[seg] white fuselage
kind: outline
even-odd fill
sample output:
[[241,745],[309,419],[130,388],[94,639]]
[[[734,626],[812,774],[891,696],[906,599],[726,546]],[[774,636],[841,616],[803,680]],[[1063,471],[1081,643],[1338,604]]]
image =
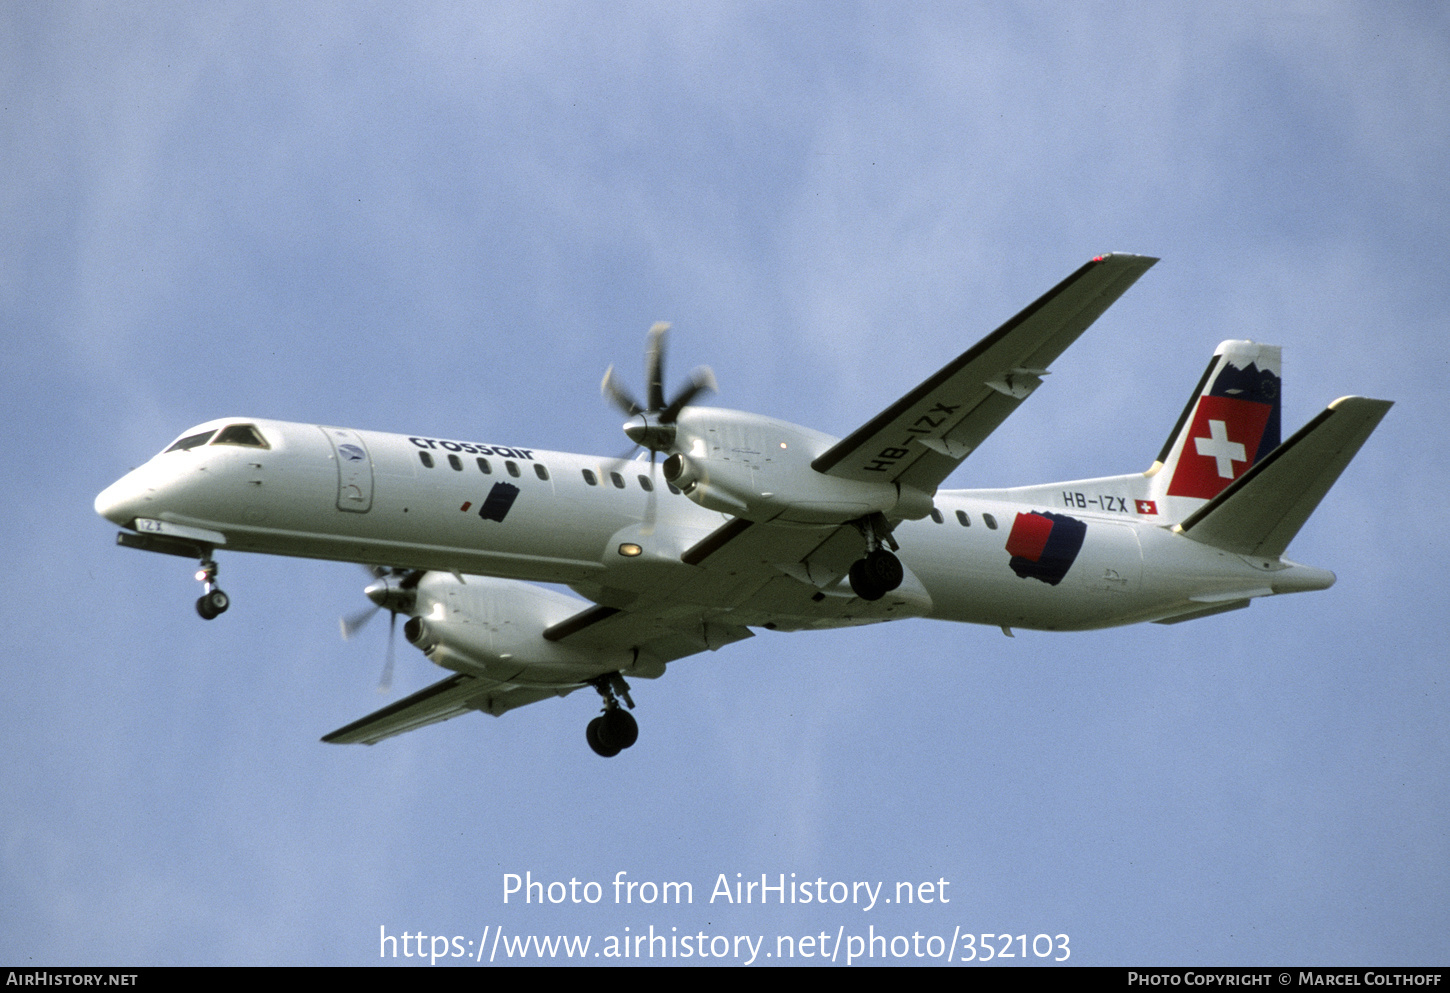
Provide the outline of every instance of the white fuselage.
[[[731,519],[670,490],[645,460],[628,462],[534,449],[250,419],[266,437],[266,447],[214,443],[162,453],[103,491],[95,500],[98,513],[125,527],[189,536],[205,535],[220,550],[307,557],[569,585],[595,599],[599,589],[628,589],[646,565],[649,584],[689,590],[692,566],[678,556]],[[1135,475],[1011,490],[939,491],[933,515],[896,525],[901,560],[924,592],[911,615],[1002,626],[1061,630],[1093,628],[1187,615],[1258,596],[1327,587],[1333,574],[1280,560],[1254,561],[1188,539],[1134,510]],[[1007,544],[1018,514],[1067,514],[1087,527],[1079,549],[1056,584],[1014,572]],[[849,586],[836,582],[828,591],[838,608],[813,618],[809,598],[800,607],[747,609],[737,622],[792,629],[887,618],[840,618],[839,599],[850,596]],[[645,547],[645,556],[631,560],[618,553],[622,538]],[[653,528],[646,521],[651,478],[658,506]],[[239,422],[225,418],[195,430]]]

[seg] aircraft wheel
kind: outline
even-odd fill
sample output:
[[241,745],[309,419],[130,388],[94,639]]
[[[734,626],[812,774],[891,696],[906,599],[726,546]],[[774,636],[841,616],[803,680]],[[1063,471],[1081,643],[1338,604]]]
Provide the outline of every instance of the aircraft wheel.
[[889,592],[899,587],[904,579],[904,569],[899,559],[890,551],[879,548],[865,557],[865,569],[882,589]]
[[638,726],[636,720],[625,710],[616,708],[603,715],[598,737],[612,746],[618,746],[617,750],[628,749],[638,740]]
[[849,582],[854,593],[864,601],[875,601],[881,599],[887,591],[871,573],[868,563],[868,559],[860,559],[853,563],[849,572]]
[[612,744],[607,744],[602,738],[600,734],[604,721],[603,714],[590,721],[586,728],[586,740],[593,751],[603,757],[611,757],[618,754],[622,749]]
[[213,589],[200,597],[196,602],[196,610],[201,617],[208,620],[213,619],[226,611],[230,604],[229,596],[219,589]]

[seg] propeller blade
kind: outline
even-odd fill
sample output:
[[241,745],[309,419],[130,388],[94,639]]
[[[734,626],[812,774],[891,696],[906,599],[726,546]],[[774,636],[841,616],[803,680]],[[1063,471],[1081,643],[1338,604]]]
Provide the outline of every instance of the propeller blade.
[[693,372],[690,382],[660,414],[658,419],[661,424],[671,424],[675,422],[683,408],[688,405],[703,391],[716,391],[718,387],[714,374],[708,367],[701,367]]
[[644,408],[640,407],[628,390],[622,386],[614,376],[614,369],[612,364],[606,372],[601,385],[601,393],[629,416],[633,417],[644,412]]
[[[613,473],[623,473],[635,458],[636,454],[642,446],[636,444],[612,460],[602,464],[601,467],[606,474]],[[612,481],[606,478],[602,482],[606,485],[612,485]]]
[[378,690],[379,693],[386,693],[390,691],[392,683],[395,660],[395,637],[397,612],[390,612],[390,625],[384,667]]
[[646,361],[648,411],[652,412],[662,410],[665,406],[663,386],[663,372],[665,345],[665,338],[670,327],[668,323],[659,322],[652,326],[649,332]]
[[[718,389],[715,377],[708,367],[697,368],[681,391],[667,404],[664,392],[664,370],[667,334],[670,328],[668,323],[660,322],[652,326],[648,334],[646,353],[647,408],[641,408],[638,402],[616,379],[612,364],[607,371],[601,384],[601,393],[632,418],[623,427],[624,432],[637,446],[650,450],[651,478],[654,478],[655,452],[671,453],[675,448],[677,434],[675,423],[683,410],[704,391]],[[650,489],[651,501],[645,525],[652,530],[656,489]]]
[[341,632],[343,640],[350,640],[352,636],[364,627],[381,608],[377,606],[371,606],[340,619]]

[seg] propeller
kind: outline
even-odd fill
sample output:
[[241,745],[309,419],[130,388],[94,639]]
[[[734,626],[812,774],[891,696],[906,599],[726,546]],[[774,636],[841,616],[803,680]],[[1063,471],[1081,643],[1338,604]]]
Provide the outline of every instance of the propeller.
[[649,534],[653,532],[658,490],[655,477],[655,453],[671,451],[676,435],[676,423],[681,412],[704,391],[718,389],[715,377],[708,367],[699,367],[672,400],[666,402],[663,385],[664,373],[665,340],[670,327],[668,323],[657,323],[650,328],[647,340],[645,369],[648,406],[641,406],[615,375],[613,364],[608,368],[601,384],[601,393],[630,418],[623,426],[624,433],[635,445],[620,461],[624,461],[639,447],[647,448],[650,454],[650,485],[643,532]]
[[363,566],[374,579],[363,591],[375,605],[339,619],[342,636],[347,641],[357,633],[383,608],[390,611],[389,632],[384,667],[379,686],[379,693],[387,692],[391,687],[395,661],[395,642],[396,620],[399,613],[411,614],[416,602],[416,587],[426,571]]

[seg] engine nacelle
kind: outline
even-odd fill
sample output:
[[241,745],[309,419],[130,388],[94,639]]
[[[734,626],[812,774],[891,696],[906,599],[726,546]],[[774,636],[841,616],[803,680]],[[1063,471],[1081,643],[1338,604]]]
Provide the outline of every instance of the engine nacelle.
[[880,512],[897,518],[919,519],[931,513],[933,495],[891,482],[863,482],[843,479],[817,472],[810,463],[837,442],[833,437],[797,425],[738,411],[691,407],[682,412],[677,425],[676,451],[663,462],[664,477],[697,504],[712,510],[759,522],[770,521],[808,525],[836,524]]
[[404,626],[404,636],[438,666],[514,685],[554,686],[580,682],[614,670],[647,677],[661,675],[664,666],[627,650],[584,647],[544,638],[544,631],[588,608],[589,604],[566,594],[524,582],[469,575],[463,583],[447,573],[430,572],[420,581],[417,592],[419,615],[410,618]]

